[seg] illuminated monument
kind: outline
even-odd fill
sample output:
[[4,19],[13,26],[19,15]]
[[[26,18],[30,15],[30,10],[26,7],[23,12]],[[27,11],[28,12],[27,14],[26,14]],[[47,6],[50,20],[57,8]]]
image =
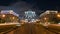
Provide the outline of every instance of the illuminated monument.
[[30,21],[36,18],[36,14],[35,11],[25,11],[25,19],[30,20]]

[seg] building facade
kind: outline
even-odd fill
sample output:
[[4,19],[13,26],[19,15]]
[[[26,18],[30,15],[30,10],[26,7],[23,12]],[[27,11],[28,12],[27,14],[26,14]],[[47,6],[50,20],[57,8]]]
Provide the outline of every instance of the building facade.
[[58,11],[48,10],[46,11],[40,15],[40,21],[43,23],[54,23],[54,22],[57,18]]

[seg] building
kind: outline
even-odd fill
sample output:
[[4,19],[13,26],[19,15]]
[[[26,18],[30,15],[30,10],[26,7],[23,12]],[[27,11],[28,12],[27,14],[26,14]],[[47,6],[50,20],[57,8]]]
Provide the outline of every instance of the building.
[[58,12],[59,11],[48,10],[46,11],[39,16],[41,17],[47,14],[57,14]]
[[57,18],[58,11],[48,10],[46,11],[40,15],[40,21],[43,23],[54,23],[54,20],[58,19]]
[[6,22],[17,22],[19,19],[19,14],[18,14],[14,12],[12,11],[14,10],[1,10],[0,15],[0,22],[3,22],[1,20],[5,21]]

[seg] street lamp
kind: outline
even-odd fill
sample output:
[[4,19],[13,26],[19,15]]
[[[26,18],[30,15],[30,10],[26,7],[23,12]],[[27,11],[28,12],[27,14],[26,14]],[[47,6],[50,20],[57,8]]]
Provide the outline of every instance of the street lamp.
[[57,17],[60,17],[60,14],[57,14]]
[[2,17],[3,17],[7,16],[3,14]]

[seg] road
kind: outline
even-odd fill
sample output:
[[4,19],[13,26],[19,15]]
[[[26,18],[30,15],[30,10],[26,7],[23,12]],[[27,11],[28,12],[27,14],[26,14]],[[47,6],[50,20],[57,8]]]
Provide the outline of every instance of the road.
[[[59,26],[56,30],[56,26],[50,25],[45,27],[40,24],[27,23],[25,24],[24,24],[21,26],[16,30],[14,30],[13,34],[60,34],[60,30],[58,29],[60,28]],[[11,32],[11,34],[12,34],[12,33]]]
[[0,34],[4,34],[13,30],[18,28],[17,24],[20,24],[18,23],[0,23]]

